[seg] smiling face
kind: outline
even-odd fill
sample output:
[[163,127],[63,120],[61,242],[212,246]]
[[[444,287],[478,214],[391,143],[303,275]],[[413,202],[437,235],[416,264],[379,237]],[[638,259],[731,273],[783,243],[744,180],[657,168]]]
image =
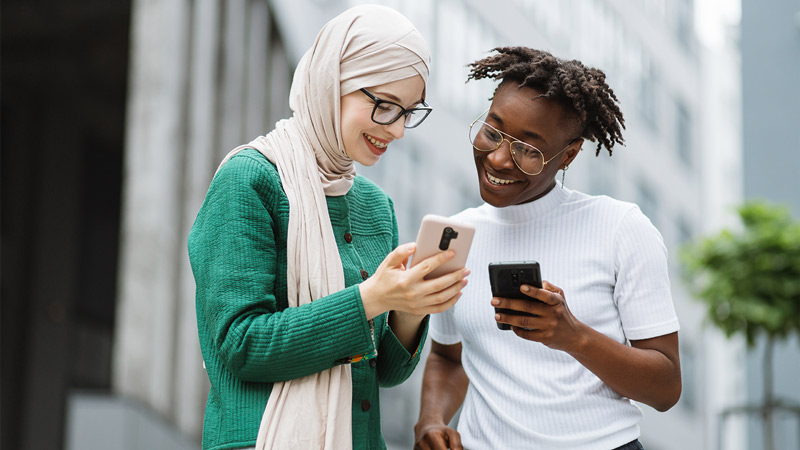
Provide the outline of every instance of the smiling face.
[[[545,161],[550,160],[538,175],[527,175],[516,166],[509,151],[509,144],[506,140],[494,151],[486,152],[473,149],[479,180],[481,197],[486,202],[496,207],[502,207],[527,203],[543,196],[555,186],[555,177],[558,171],[568,164],[576,157],[582,143],[580,139],[570,144],[577,134],[576,127],[566,125],[575,123],[575,117],[567,113],[557,100],[542,97],[534,98],[542,92],[528,87],[518,88],[514,81],[502,83],[495,93],[491,107],[484,121],[498,130],[537,148],[542,152]],[[568,144],[568,148],[559,154]]]
[[[341,96],[341,135],[347,155],[355,161],[365,166],[373,166],[386,151],[392,141],[403,137],[405,130],[403,116],[390,125],[381,125],[374,122],[371,117],[375,102],[360,90]],[[423,79],[418,75],[413,77],[384,84],[365,88],[371,93],[380,99],[394,102],[408,109],[419,105],[423,99],[423,94],[425,86]]]

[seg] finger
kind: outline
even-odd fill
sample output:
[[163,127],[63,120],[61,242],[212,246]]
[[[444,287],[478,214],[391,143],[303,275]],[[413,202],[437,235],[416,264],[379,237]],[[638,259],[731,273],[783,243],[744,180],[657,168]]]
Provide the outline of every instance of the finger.
[[460,439],[460,434],[455,430],[451,428],[447,428],[447,433],[449,445],[451,450],[464,450]]
[[[563,291],[559,288],[545,281],[543,284],[543,289],[528,285],[522,285],[520,289],[522,293],[549,305],[555,305],[563,302]],[[547,286],[551,289],[546,289]]]
[[441,303],[460,293],[465,288],[469,281],[467,278],[462,278],[462,279],[443,289],[437,292],[433,293],[428,296],[432,303]]
[[415,263],[415,266],[410,270],[415,272],[415,274],[421,278],[427,275],[447,261],[453,258],[455,253],[452,249],[444,252],[440,252],[417,263]]
[[447,310],[453,306],[459,299],[463,294],[460,292],[453,296],[448,298],[444,301],[440,303],[430,305],[426,308],[425,314],[434,314],[442,312]]
[[543,342],[544,336],[543,332],[541,330],[531,329],[527,329],[520,327],[511,325],[511,331],[519,337],[530,341]]
[[447,442],[446,437],[440,430],[427,432],[415,445],[414,450],[447,450]]
[[439,302],[443,301],[461,290],[467,285],[468,281],[466,277],[469,273],[468,269],[464,268],[455,271],[449,274],[429,280],[421,282],[421,291],[431,296],[439,296]]
[[534,298],[528,299],[514,299],[499,297],[492,297],[491,304],[496,308],[501,308],[534,315],[539,315],[542,313],[543,303]]
[[496,322],[505,324],[509,325],[513,327],[518,327],[532,330],[533,326],[525,321],[531,316],[524,316],[517,314],[511,314],[500,312],[495,312],[495,318]]
[[402,244],[397,247],[384,258],[383,264],[389,267],[405,266],[409,258],[413,255],[416,250],[416,243],[412,242],[410,243]]
[[422,290],[433,293],[442,291],[452,286],[456,286],[462,283],[465,285],[466,277],[472,272],[466,268],[461,268],[449,273],[423,282]]

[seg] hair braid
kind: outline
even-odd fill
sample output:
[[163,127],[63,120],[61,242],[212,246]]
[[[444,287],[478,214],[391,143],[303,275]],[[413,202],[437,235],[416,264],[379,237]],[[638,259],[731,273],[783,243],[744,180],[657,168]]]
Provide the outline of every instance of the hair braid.
[[472,63],[468,79],[478,80],[486,78],[503,81],[516,81],[520,87],[532,87],[542,91],[542,96],[560,100],[568,107],[573,109],[580,123],[580,137],[597,142],[596,156],[604,146],[611,156],[613,145],[625,143],[621,132],[625,127],[623,115],[619,107],[619,100],[606,82],[606,76],[601,70],[584,66],[580,61],[574,60],[569,61],[560,59],[545,51],[522,47],[499,47],[492,50],[497,53]]

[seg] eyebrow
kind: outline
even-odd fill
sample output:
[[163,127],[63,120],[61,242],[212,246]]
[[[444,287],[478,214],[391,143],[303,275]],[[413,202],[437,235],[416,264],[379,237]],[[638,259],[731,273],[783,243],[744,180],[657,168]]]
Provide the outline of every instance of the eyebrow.
[[[547,145],[547,140],[541,135],[533,131],[525,130],[523,133],[526,138],[531,139],[538,140]],[[505,123],[499,116],[494,113],[490,112],[487,117],[491,117],[495,121],[501,126]]]
[[[388,92],[375,91],[371,91],[375,96],[381,98],[381,99],[385,99],[387,98],[398,104],[401,104],[401,99],[400,99],[394,95]],[[418,105],[424,102],[424,99],[421,99],[412,104],[417,105]]]

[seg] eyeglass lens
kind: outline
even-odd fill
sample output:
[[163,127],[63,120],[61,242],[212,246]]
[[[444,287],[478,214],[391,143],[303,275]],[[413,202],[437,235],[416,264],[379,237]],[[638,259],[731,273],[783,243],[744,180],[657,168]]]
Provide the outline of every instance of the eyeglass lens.
[[525,173],[531,175],[536,175],[542,171],[544,164],[543,154],[539,150],[532,146],[523,142],[507,137],[493,127],[481,121],[477,121],[471,125],[469,137],[474,148],[480,151],[493,151],[500,147],[505,139],[510,142],[510,150],[512,158],[517,166]]
[[396,104],[384,101],[380,101],[376,105],[374,110],[372,119],[376,122],[382,124],[390,124],[399,119],[401,115],[405,114],[404,125],[407,128],[412,128],[420,124],[427,116],[429,112],[428,110],[417,109],[407,110]]

